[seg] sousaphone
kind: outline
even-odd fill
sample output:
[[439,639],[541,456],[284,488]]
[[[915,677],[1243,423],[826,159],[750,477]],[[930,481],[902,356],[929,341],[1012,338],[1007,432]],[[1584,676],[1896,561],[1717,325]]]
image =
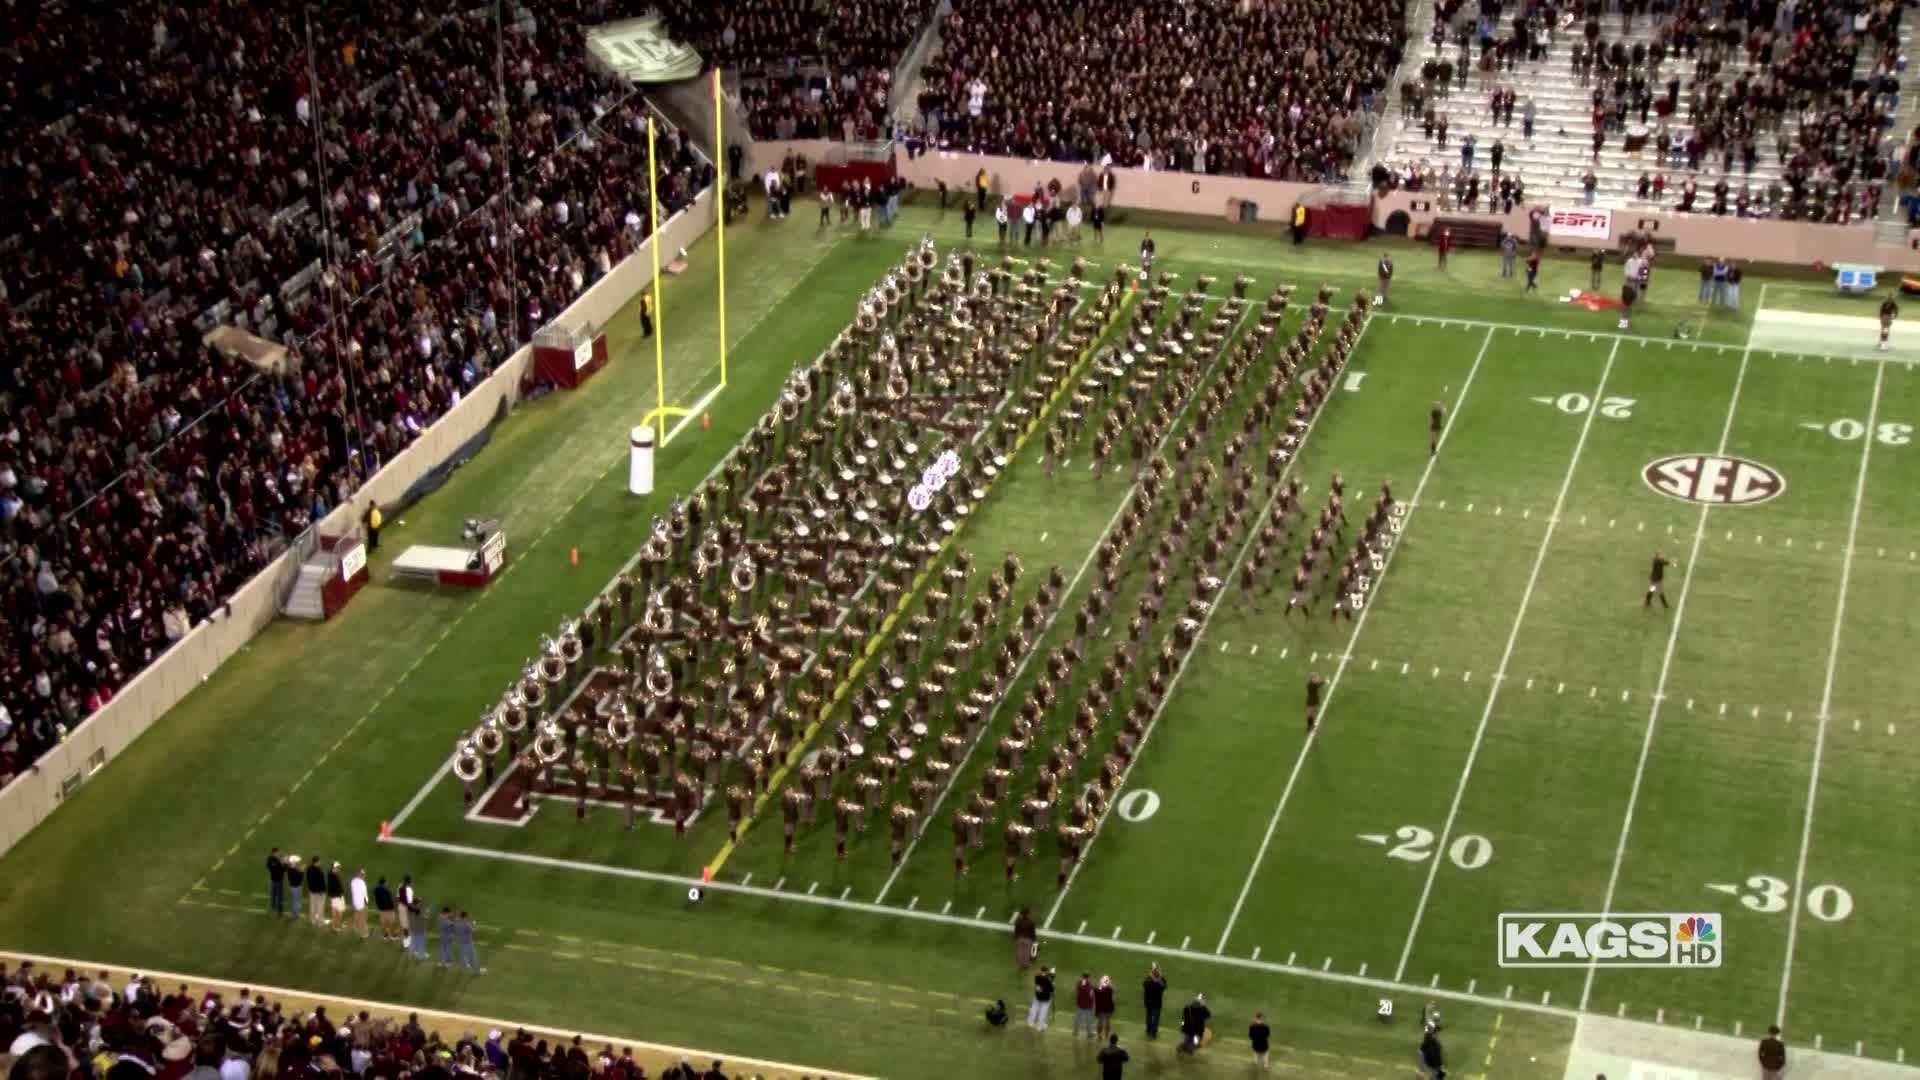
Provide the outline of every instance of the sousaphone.
[[489,757],[496,755],[503,748],[505,740],[500,721],[497,716],[489,714],[481,726],[473,735],[473,743],[482,755]]
[[656,646],[648,650],[643,682],[648,693],[655,698],[664,700],[672,695],[674,690],[674,679],[671,667],[663,650]]
[[453,771],[465,783],[474,783],[484,774],[484,761],[480,753],[469,739],[463,739],[457,744],[453,762]]
[[564,733],[558,723],[550,719],[541,724],[539,733],[534,740],[532,750],[542,763],[549,765],[556,763],[564,756],[566,750]]

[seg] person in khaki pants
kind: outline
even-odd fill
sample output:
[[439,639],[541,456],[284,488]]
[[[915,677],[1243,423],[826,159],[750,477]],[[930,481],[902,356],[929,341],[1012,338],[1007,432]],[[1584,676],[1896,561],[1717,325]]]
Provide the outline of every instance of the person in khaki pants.
[[310,922],[317,926],[324,926],[327,895],[327,876],[324,864],[318,856],[313,856],[307,863],[305,872]]
[[354,931],[364,941],[369,935],[368,913],[369,893],[365,870],[361,867],[351,880],[349,890]]

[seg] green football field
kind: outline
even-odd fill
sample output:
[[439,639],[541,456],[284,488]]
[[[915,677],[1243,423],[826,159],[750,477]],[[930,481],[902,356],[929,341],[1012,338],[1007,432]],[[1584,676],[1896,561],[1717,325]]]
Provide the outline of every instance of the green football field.
[[[1276,1028],[1276,1069],[1314,1077],[1411,1075],[1421,1005],[1439,1006],[1455,1075],[1562,1077],[1630,1041],[1641,1061],[1679,1063],[1721,1036],[1747,1043],[1778,1017],[1795,1049],[1900,1063],[1920,1031],[1906,994],[1920,965],[1910,914],[1920,900],[1920,835],[1911,823],[1920,723],[1903,712],[1920,687],[1905,628],[1920,591],[1912,425],[1920,420],[1920,341],[1873,351],[1873,299],[1839,299],[1814,278],[1749,276],[1739,312],[1700,306],[1692,264],[1663,265],[1631,331],[1559,297],[1587,282],[1585,261],[1550,260],[1536,296],[1499,277],[1497,258],[1392,246],[1291,247],[1280,234],[1153,222],[1176,296],[1199,275],[1252,275],[1255,306],[1279,282],[1299,287],[1278,341],[1292,337],[1317,285],[1335,286],[1325,344],[1383,249],[1400,263],[1389,306],[1376,312],[1294,466],[1314,510],[1337,469],[1361,512],[1384,480],[1400,500],[1399,531],[1357,620],[1283,618],[1284,589],[1250,608],[1230,583],[1066,890],[1057,889],[1051,839],[1006,883],[997,832],[959,878],[943,808],[896,868],[882,822],[835,860],[831,827],[815,826],[783,854],[777,803],[733,846],[719,814],[702,815],[687,835],[551,802],[520,828],[467,817],[447,754],[561,619],[578,613],[628,561],[670,499],[699,483],[770,403],[793,366],[811,360],[851,318],[855,300],[921,236],[961,244],[959,214],[917,207],[874,236],[756,217],[728,232],[729,385],[661,455],[655,495],[625,493],[626,431],[654,401],[653,348],[630,313],[610,327],[616,362],[585,389],[522,406],[479,457],[384,532],[369,588],[329,624],[276,623],[0,863],[0,945],[544,1023],[888,1076],[1092,1076],[1092,1057],[1058,1009],[1048,1035],[981,1024],[980,1007],[997,996],[1022,1014],[1030,990],[1012,966],[1007,923],[1024,906],[1046,927],[1043,960],[1115,979],[1135,1073],[1247,1070],[1246,1020],[1264,1009]],[[426,900],[473,910],[488,973],[465,977],[266,916],[262,858],[272,845],[419,882]],[[1092,554],[1131,492],[1124,470],[1095,479],[1084,440],[1050,478],[1033,439],[958,538],[986,566],[1021,558],[1015,608],[1053,565],[1073,584],[1060,611],[1079,606]],[[1714,916],[1723,962],[1711,969],[1512,969],[1497,962],[1500,912],[1689,912]],[[676,402],[699,400],[718,378],[712,234],[665,290],[666,384]],[[485,593],[427,592],[388,584],[387,559],[411,543],[453,542],[464,517],[501,517],[514,561]],[[1156,961],[1170,976],[1169,1012],[1205,991],[1219,1041],[1190,1062],[1142,1038],[1138,981]],[[1096,280],[1134,258],[1143,220],[1081,245]],[[958,771],[951,799],[972,793],[1011,717],[997,713]],[[1703,457],[1741,461],[1698,487],[1765,500],[1698,502],[1672,495]],[[1216,454],[1274,358],[1270,349],[1204,448]],[[1670,557],[1665,607],[1642,605],[1654,551]],[[1306,732],[1303,687],[1315,671],[1329,684],[1319,728]],[[1428,451],[1432,403],[1449,418],[1436,454]],[[1071,633],[1065,617],[1040,635],[1037,656]],[[706,869],[714,875],[705,901],[685,902]]]

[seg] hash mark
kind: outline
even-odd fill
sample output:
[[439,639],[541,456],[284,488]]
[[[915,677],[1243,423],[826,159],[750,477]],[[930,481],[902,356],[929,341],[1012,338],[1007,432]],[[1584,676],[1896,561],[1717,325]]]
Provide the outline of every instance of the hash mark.
[[1784,541],[1784,547],[1791,548],[1793,544],[1793,540],[1790,536],[1788,539]]
[[1494,512],[1494,516],[1501,516],[1502,511],[1503,507],[1496,505]]
[[1366,975],[1368,966],[1366,962],[1362,962],[1356,976],[1364,978]]
[[1511,1000],[1513,995],[1513,987],[1509,984],[1505,989],[1505,993],[1504,995],[1506,1000]]
[[1760,710],[1758,706],[1754,706],[1751,711],[1751,719],[1759,719],[1760,714]]
[[849,886],[844,888],[842,893],[840,899],[845,900],[850,895],[851,887]]
[[1256,945],[1251,954],[1251,959],[1257,961],[1259,958],[1261,950],[1260,946]]
[[1437,505],[1439,509],[1444,510],[1446,507],[1446,500],[1442,499]]
[[1181,951],[1186,951],[1190,943],[1191,939],[1190,935],[1184,936],[1180,948]]
[[1258,645],[1256,644],[1251,647],[1249,656],[1256,655],[1258,650]]
[[1853,723],[1853,731],[1858,732],[1861,728],[1861,723],[1857,718]]
[[1590,687],[1589,699],[1594,699],[1597,695],[1597,687]]
[[1477,979],[1470,979],[1467,990],[1467,994],[1473,994],[1477,983]]
[[1664,1024],[1664,1009],[1662,1008],[1656,1010],[1656,1024]]
[[1719,709],[1719,715],[1723,716],[1726,715],[1727,709],[1727,703],[1721,702]]
[[1463,672],[1463,682],[1467,682],[1470,681],[1471,675],[1471,671],[1466,671],[1468,672]]
[[1608,528],[1613,529],[1616,525],[1617,519],[1609,519]]
[[1404,676],[1404,675],[1408,674],[1409,668],[1409,664],[1404,662],[1400,673]]
[[1645,522],[1641,521],[1642,522],[1637,523],[1636,530],[1638,532],[1644,532]]
[[1557,685],[1556,693],[1559,694],[1564,692],[1564,682],[1562,682]]
[[1734,1034],[1736,1037],[1742,1035],[1743,1021],[1737,1020],[1736,1019],[1734,1027]]
[[1856,1041],[1854,1051],[1857,1057],[1863,1055],[1863,1043],[1860,1041]]
[[1039,540],[1041,543],[1045,543],[1051,533],[1043,531],[1043,533]]
[[1785,720],[1787,723],[1791,723],[1793,718],[1793,712],[1789,709],[1785,714]]
[[1623,703],[1629,701],[1629,691],[1624,689],[1621,691],[1621,699]]
[[1438,988],[1440,977],[1438,973],[1435,973],[1430,980],[1430,988]]
[[1889,723],[1887,729],[1888,736],[1891,736],[1895,734],[1895,726],[1893,723]]
[[816,881],[809,885],[807,891],[807,895],[811,896],[814,895],[820,883]]
[[943,904],[941,911],[941,915],[946,915],[950,912],[952,904],[951,899]]
[[1378,665],[1379,661],[1376,657],[1371,663],[1369,669],[1370,671],[1377,670]]
[[1435,666],[1432,670],[1432,677],[1437,678],[1439,674],[1440,670],[1438,666]]
[[1290,647],[1283,647],[1280,659],[1284,661],[1290,651]]
[[1551,996],[1551,991],[1545,991],[1542,996],[1541,1003],[1544,1006],[1550,1004]]
[[1311,654],[1309,665],[1316,663],[1320,654],[1316,651]]
[[1627,1006],[1626,1002],[1620,1002],[1616,1014],[1617,1017],[1624,1018],[1626,1014]]
[[1329,971],[1331,966],[1331,956],[1324,958],[1321,970],[1323,972]]
[[1686,702],[1686,708],[1689,712],[1694,708],[1694,699],[1689,698]]
[[1474,508],[1474,504],[1470,502],[1466,507],[1466,512],[1471,513]]
[[1526,683],[1525,689],[1530,690],[1532,689],[1534,680],[1529,678]]
[[1223,641],[1221,647],[1219,651],[1222,653],[1226,653],[1228,646],[1228,642]]
[[1076,931],[1076,934],[1084,934],[1087,924],[1087,920],[1083,920]]
[[1694,1027],[1696,1031],[1702,1030],[1703,1024],[1703,1017],[1697,1014]]
[[975,918],[977,920],[983,918],[987,908],[983,905],[977,910]]
[[1530,509],[1523,509],[1523,520],[1527,520],[1530,519]]
[[1290,952],[1285,966],[1291,967],[1294,965],[1297,956],[1297,952]]
[[1146,944],[1151,945],[1153,944],[1158,931],[1150,931],[1146,940]]
[[1817,1051],[1823,1048],[1823,1035],[1817,1033],[1814,1038],[1814,1047]]
[[1118,940],[1122,931],[1122,927],[1117,924],[1111,935],[1110,940]]
[[912,897],[911,897],[907,906],[907,910],[915,910],[917,907],[918,899],[917,895]]

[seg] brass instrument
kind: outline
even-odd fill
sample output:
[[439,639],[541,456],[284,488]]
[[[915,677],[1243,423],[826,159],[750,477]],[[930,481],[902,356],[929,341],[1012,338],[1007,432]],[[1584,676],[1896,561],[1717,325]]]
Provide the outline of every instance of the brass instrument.
[[652,592],[649,596],[646,610],[642,618],[643,627],[652,635],[665,635],[673,629],[673,613],[666,601],[666,590],[660,589]]
[[733,561],[729,579],[734,588],[743,593],[751,592],[757,583],[757,566],[750,552],[743,549]]
[[560,635],[557,643],[558,653],[567,664],[571,665],[579,662],[583,655],[583,643],[579,637],[577,621],[569,619],[562,622],[559,629]]
[[474,734],[472,742],[481,754],[487,757],[497,755],[504,745],[504,738],[499,719],[490,715],[483,724]]
[[558,723],[550,719],[542,723],[539,733],[534,740],[532,750],[542,763],[549,765],[559,761],[564,755],[566,748],[564,734]]
[[648,693],[658,699],[665,699],[673,693],[674,681],[671,667],[663,650],[656,646],[648,650],[645,673],[643,680]]
[[480,753],[469,739],[463,739],[457,744],[453,762],[453,771],[465,783],[473,783],[483,775],[484,762]]

